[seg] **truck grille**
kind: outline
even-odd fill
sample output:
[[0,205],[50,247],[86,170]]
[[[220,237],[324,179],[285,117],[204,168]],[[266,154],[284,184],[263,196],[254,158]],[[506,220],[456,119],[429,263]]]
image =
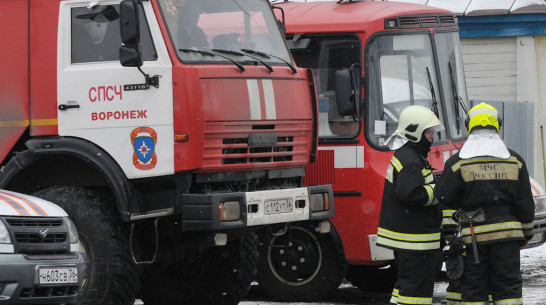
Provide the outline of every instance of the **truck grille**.
[[7,225],[14,248],[15,253],[25,254],[35,256],[64,255],[70,253],[70,241],[68,237],[68,229],[63,218],[55,217],[4,217],[4,221]]
[[[294,137],[276,137],[276,144],[264,146],[250,147],[249,144],[248,138],[227,138],[223,139],[223,144],[226,147],[221,151],[225,158],[222,158],[222,164],[239,164],[254,163],[275,162],[292,161],[293,157],[291,153],[293,150]],[[284,154],[276,154],[278,153],[286,153]]]
[[308,161],[309,139],[312,127],[310,122],[274,122],[274,124],[258,124],[254,122],[211,122],[206,125],[203,161],[203,171],[234,170],[287,167],[298,165],[306,165]]

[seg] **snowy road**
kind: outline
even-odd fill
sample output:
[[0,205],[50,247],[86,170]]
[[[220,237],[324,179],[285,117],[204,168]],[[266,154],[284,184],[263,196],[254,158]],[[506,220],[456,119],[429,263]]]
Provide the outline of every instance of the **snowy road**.
[[[546,305],[546,295],[544,291],[546,287],[546,245],[539,247],[521,251],[521,269],[524,282],[523,289],[523,300],[525,305]],[[274,302],[269,301],[264,298],[256,287],[252,288],[247,300],[243,301],[238,305],[279,305],[283,304],[298,305],[344,305],[348,304],[357,305],[387,305],[390,297],[388,294],[374,293],[365,293],[354,287],[349,284],[342,284],[337,293],[330,299],[319,302],[312,303]],[[441,305],[445,298],[445,293],[446,283],[436,283],[433,304],[434,305]],[[136,300],[135,305],[143,304],[140,300]]]

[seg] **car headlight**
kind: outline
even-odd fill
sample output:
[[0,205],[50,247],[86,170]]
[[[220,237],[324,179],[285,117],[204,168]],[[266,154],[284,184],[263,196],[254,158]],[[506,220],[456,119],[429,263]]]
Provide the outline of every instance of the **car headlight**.
[[0,220],[0,243],[3,244],[11,244],[11,241],[9,232],[3,221]]
[[79,238],[76,227],[70,219],[71,218],[66,217],[65,218],[69,233],[70,243],[77,243],[79,242]]
[[546,217],[546,196],[542,195],[540,196],[536,196],[532,198],[534,198],[535,206],[535,219],[538,219]]

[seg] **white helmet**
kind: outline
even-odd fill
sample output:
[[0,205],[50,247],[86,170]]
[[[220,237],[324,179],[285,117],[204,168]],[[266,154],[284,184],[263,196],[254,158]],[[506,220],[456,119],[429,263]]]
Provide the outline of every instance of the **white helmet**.
[[408,140],[414,142],[420,142],[424,130],[428,128],[435,128],[435,132],[443,129],[442,124],[434,113],[426,107],[418,105],[413,105],[407,107],[401,112],[397,129],[395,133]]

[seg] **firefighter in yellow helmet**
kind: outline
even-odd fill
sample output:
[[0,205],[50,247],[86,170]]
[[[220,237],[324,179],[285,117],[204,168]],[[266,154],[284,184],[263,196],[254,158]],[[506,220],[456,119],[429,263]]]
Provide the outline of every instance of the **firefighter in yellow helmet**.
[[[466,244],[466,256],[464,256],[464,271],[462,277],[462,304],[488,305],[490,292],[495,304],[522,304],[522,280],[520,272],[520,248],[525,246],[533,233],[534,206],[528,174],[524,160],[515,152],[507,148],[498,133],[502,122],[495,107],[482,102],[469,111],[466,123],[470,135],[460,151],[447,160],[441,178],[436,185],[434,192],[439,201],[447,206],[458,210],[462,241]],[[474,220],[468,215],[480,215],[479,220]],[[476,247],[473,252],[473,242]]]
[[437,116],[430,110],[422,106],[414,105],[404,109],[400,115],[398,128],[387,142],[388,147],[396,151],[389,164],[385,179],[378,231],[377,245],[393,250],[398,271],[397,280],[392,293],[391,304],[432,304],[435,274],[440,256],[440,226],[442,217],[440,209],[433,194],[434,186],[434,178],[427,157],[434,138],[435,132],[443,128]]

